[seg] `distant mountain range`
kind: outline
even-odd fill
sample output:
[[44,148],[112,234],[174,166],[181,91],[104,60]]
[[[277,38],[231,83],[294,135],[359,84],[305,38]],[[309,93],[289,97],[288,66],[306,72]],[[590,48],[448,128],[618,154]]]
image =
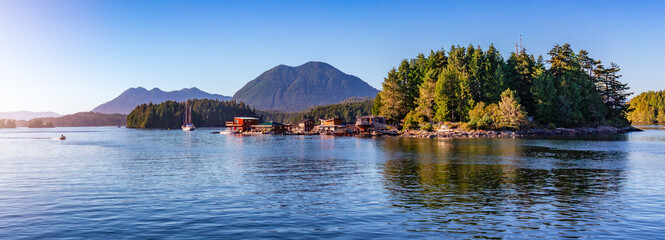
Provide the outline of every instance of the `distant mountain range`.
[[117,113],[124,114],[128,114],[138,105],[151,102],[157,104],[168,100],[181,102],[190,99],[207,99],[230,100],[231,97],[215,94],[211,94],[203,91],[195,87],[191,88],[186,88],[176,91],[164,92],[158,88],[154,88],[149,91],[141,86],[136,88],[131,88],[125,91],[117,97],[110,101],[95,107],[92,112],[111,114]]
[[375,97],[379,91],[355,76],[346,74],[326,63],[320,62],[309,62],[297,67],[293,67],[282,65],[277,66],[263,73],[255,79],[251,81],[234,94],[233,99],[244,102],[249,105],[263,110],[300,111],[313,106],[333,104],[354,97]]
[[63,116],[59,114],[54,112],[41,112],[19,111],[14,111],[12,112],[0,112],[0,119],[4,119],[25,120],[29,120],[34,118],[53,117],[58,117]]
[[149,91],[142,87],[128,89],[114,99],[98,106],[91,112],[110,114],[128,114],[138,105],[151,102],[156,104],[169,100],[181,102],[190,99],[201,99],[236,100],[261,110],[276,110],[288,112],[305,110],[311,107],[338,103],[353,97],[361,98],[366,97],[374,98],[379,91],[357,77],[346,74],[326,63],[320,62],[309,62],[297,67],[292,67],[284,65],[277,66],[263,73],[253,80],[249,82],[234,94],[233,98],[226,96],[208,93],[195,88],[186,88],[177,91],[165,92],[157,88],[153,88]]

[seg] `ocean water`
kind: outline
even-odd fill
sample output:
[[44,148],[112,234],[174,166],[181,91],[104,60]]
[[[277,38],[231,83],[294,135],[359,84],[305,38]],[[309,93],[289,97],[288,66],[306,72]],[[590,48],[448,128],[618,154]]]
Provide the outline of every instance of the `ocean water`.
[[[302,239],[325,238],[355,239],[582,238],[607,239],[652,239],[665,237],[665,130],[652,126],[645,131],[619,135],[534,139],[410,139],[391,137],[368,139],[350,137],[261,135],[245,136],[210,134],[220,129],[198,129],[192,132],[101,127],[100,128],[0,129],[0,239],[64,238],[71,239],[239,239],[272,238]],[[57,140],[61,133],[68,138],[63,141]]]

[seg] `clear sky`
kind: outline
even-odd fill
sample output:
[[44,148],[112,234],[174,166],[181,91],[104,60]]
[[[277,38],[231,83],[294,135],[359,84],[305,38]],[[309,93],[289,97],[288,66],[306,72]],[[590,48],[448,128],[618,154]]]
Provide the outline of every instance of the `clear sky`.
[[0,111],[53,111],[63,114],[87,111],[115,97],[128,88],[140,86],[150,89],[156,87],[168,91],[194,86],[208,92],[231,96],[246,83],[265,71],[279,64],[297,66],[309,61],[324,61],[379,88],[387,71],[402,60],[433,49],[449,48],[451,44],[480,45],[484,50],[492,42],[507,58],[521,34],[528,52],[543,56],[556,44],[570,43],[575,50],[586,49],[591,56],[607,63],[616,61],[622,68],[623,79],[636,92],[665,89],[664,59],[665,49],[665,1],[431,1],[168,1],[116,0],[100,1],[78,0],[44,1],[22,0],[0,0]]

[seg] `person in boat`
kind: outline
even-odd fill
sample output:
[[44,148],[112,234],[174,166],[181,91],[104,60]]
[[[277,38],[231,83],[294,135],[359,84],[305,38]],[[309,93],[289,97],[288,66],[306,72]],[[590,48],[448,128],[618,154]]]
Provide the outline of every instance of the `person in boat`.
[[59,139],[61,140],[65,140],[67,138],[63,135],[61,135]]

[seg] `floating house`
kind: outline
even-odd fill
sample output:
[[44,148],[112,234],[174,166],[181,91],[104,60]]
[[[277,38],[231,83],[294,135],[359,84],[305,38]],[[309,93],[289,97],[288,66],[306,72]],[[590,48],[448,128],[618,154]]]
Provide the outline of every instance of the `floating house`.
[[379,130],[387,130],[386,119],[384,116],[377,116],[371,115],[373,116],[363,116],[358,118],[355,125],[360,132],[367,132]]
[[305,119],[301,121],[300,121],[298,125],[298,126],[301,131],[308,132],[312,131],[314,127],[314,121],[310,119]]
[[267,122],[251,126],[253,131],[262,132],[267,133],[265,132],[279,134],[289,131],[291,126],[290,124],[284,124],[276,122],[270,121],[271,122]]
[[259,119],[254,117],[235,117],[233,121],[227,121],[225,126],[231,128],[231,130],[242,132],[247,132],[251,130],[253,125],[257,125]]

